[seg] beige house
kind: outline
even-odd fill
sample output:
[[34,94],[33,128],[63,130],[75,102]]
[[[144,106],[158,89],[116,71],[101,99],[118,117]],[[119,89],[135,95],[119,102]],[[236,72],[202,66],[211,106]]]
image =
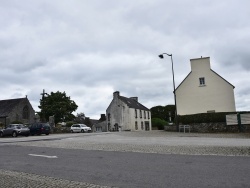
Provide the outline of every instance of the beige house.
[[203,57],[195,59],[191,59],[191,71],[178,87],[176,89],[176,95],[177,111],[179,115],[193,114],[200,113],[225,112],[232,112],[236,111],[235,105],[234,92],[234,86],[227,81],[214,71],[210,67],[210,57],[201,58]]
[[120,95],[119,91],[117,91],[113,93],[113,99],[110,104],[106,111],[107,123],[107,130],[110,131],[148,131],[152,130],[151,119],[151,114],[150,110],[138,102],[138,97],[132,97],[128,98]]

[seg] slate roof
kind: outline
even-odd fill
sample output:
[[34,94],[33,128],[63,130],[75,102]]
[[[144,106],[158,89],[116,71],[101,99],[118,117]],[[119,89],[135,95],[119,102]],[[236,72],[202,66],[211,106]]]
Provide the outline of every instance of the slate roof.
[[211,71],[221,78],[234,88],[236,87],[233,85],[221,76],[217,73],[211,69],[210,68]]
[[89,119],[91,123],[91,125],[94,125],[100,122],[99,120],[91,119]]
[[13,108],[18,105],[21,101],[26,100],[28,99],[26,98],[19,98],[15,99],[1,100],[0,101],[0,117],[8,116],[9,113],[12,112]]
[[149,111],[149,109],[144,106],[134,99],[121,96],[119,96],[119,99],[124,102],[124,103],[128,105],[129,108],[133,108],[136,109]]

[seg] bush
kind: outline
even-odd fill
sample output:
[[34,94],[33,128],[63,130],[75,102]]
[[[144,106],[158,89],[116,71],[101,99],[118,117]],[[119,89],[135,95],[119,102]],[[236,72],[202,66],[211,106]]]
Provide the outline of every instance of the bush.
[[[199,123],[213,123],[222,122],[226,122],[226,115],[231,114],[237,114],[237,112],[219,112],[215,113],[203,113],[190,115],[186,115],[178,116],[179,122],[180,123],[184,124]],[[242,113],[250,113],[248,112],[239,112]]]
[[66,122],[66,127],[70,127],[77,122],[69,121],[71,122]]
[[23,122],[19,121],[12,121],[11,124],[23,124]]
[[53,133],[57,134],[58,133],[70,133],[70,128],[68,127],[61,127],[57,126],[59,127],[54,127],[53,129]]
[[160,130],[164,130],[164,126],[169,124],[168,123],[168,122],[162,119],[158,118],[152,118],[152,127],[157,127],[159,131]]

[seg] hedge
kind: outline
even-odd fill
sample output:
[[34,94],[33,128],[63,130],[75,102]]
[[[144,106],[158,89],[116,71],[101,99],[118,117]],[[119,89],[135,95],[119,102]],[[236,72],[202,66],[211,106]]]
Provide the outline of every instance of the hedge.
[[208,113],[202,113],[198,114],[186,115],[178,116],[179,123],[185,124],[196,123],[213,123],[222,122],[226,122],[226,115],[233,114],[241,113],[242,114],[246,113],[250,113],[249,111],[246,111],[242,112],[226,112]]

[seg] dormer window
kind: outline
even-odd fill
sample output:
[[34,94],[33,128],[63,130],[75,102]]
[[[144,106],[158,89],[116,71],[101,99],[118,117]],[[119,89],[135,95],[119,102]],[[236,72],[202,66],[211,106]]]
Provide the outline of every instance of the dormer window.
[[200,86],[205,86],[205,78],[204,77],[200,77],[199,80]]

